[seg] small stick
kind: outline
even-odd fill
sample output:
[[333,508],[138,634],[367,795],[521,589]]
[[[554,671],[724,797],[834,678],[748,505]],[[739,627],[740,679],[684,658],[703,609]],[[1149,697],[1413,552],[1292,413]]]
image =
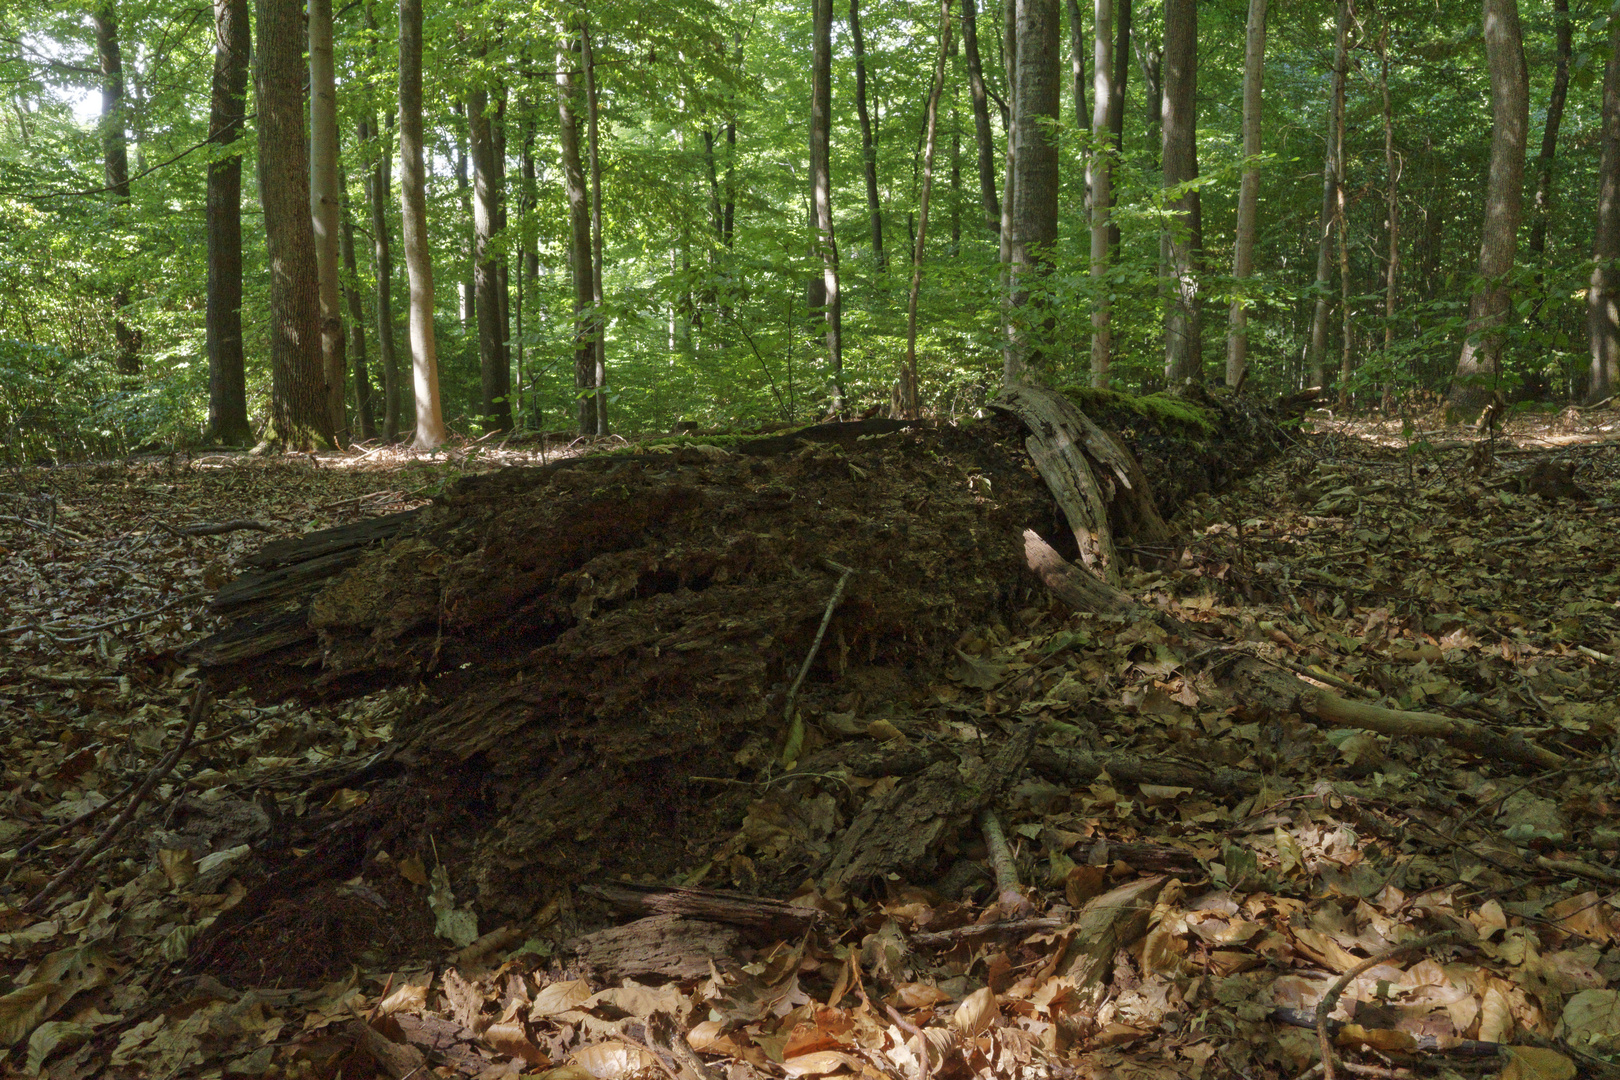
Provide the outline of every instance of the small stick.
[[1336,1080],[1336,1067],[1329,1030],[1329,1017],[1346,987],[1359,975],[1396,957],[1454,940],[1456,931],[1446,931],[1402,944],[1371,957],[1345,972],[1330,987],[1317,1006],[1315,1016],[1324,1080]]
[[23,910],[36,911],[69,884],[75,876],[111,845],[118,835],[132,820],[136,812],[160,781],[169,774],[191,744],[196,729],[206,713],[210,697],[208,685],[206,679],[199,681],[195,690],[188,720],[177,746],[152,769],[117,818],[107,826],[99,838],[23,905]]
[[254,530],[266,532],[274,532],[276,527],[263,522],[247,519],[236,519],[220,523],[199,523],[187,526],[173,527],[161,522],[156,523],[162,528],[177,536],[206,536],[219,535],[242,530]]
[[72,820],[47,830],[25,843],[17,849],[16,857],[20,859],[43,845],[52,841],[75,828],[88,823],[115,805],[138,787],[140,780],[131,781],[120,793],[82,813]]
[[105,622],[82,627],[59,624],[45,624],[31,623],[0,629],[0,636],[8,636],[12,634],[34,631],[49,633],[56,632],[66,632],[81,633],[93,632],[135,621],[164,612],[179,605],[201,598],[206,594],[202,592],[186,594],[160,607]]
[[980,815],[980,825],[987,847],[990,861],[997,887],[998,901],[1003,919],[1020,918],[1031,913],[1032,907],[1021,891],[1015,861],[1000,822],[993,809],[985,808]]
[[885,1004],[885,1008],[890,1016],[903,1031],[918,1038],[920,1059],[919,1064],[919,1080],[929,1080],[931,1073],[930,1065],[929,1044],[926,1034],[918,1027],[903,1018],[893,1005]]
[[788,691],[784,711],[784,718],[788,723],[792,722],[793,708],[798,692],[818,653],[833,615],[843,596],[846,583],[855,570],[829,560],[825,560],[827,566],[842,573],[829,600],[822,620],[811,647],[796,678]]

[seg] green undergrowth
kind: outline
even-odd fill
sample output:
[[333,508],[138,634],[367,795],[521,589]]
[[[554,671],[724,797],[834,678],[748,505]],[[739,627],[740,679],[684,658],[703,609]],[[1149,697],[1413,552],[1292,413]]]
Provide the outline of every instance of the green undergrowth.
[[1112,390],[1080,385],[1059,386],[1061,392],[1088,414],[1115,411],[1128,412],[1164,426],[1181,428],[1200,435],[1209,436],[1216,432],[1216,421],[1209,410],[1181,397],[1161,392],[1143,396],[1138,396]]

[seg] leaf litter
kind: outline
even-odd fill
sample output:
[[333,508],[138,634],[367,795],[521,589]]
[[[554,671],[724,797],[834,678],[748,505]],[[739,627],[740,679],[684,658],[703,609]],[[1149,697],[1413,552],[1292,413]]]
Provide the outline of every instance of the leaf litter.
[[[1220,494],[1192,498],[1171,523],[1188,542],[1175,559],[1129,577],[1127,591],[1222,643],[1397,709],[1442,713],[1515,730],[1566,757],[1565,767],[1530,773],[1436,740],[1321,727],[1253,708],[1221,683],[1221,668],[1150,621],[1079,613],[1046,601],[960,636],[947,675],[914,700],[811,704],[804,760],[841,745],[930,749],[966,761],[1026,724],[1040,730],[1031,767],[996,804],[1024,901],[1017,912],[992,877],[993,852],[969,832],[949,842],[958,859],[935,881],[889,880],[869,895],[807,881],[782,906],[729,935],[697,933],[662,957],[637,947],[679,939],[680,912],[645,913],[623,940],[585,926],[565,895],[523,924],[484,929],[439,862],[375,850],[363,876],[328,883],[321,910],[286,913],[276,947],[308,956],[297,985],[228,985],[207,974],[176,977],[199,933],[248,894],[247,852],[276,842],[281,818],[322,821],[364,810],[366,784],[341,785],[388,743],[413,691],[394,688],[337,706],[259,703],[243,692],[216,702],[208,730],[108,857],[40,912],[23,905],[102,830],[114,801],[174,746],[195,682],[179,651],[212,626],[200,603],[264,537],[259,531],[186,536],[177,525],[248,518],[288,535],[413,504],[446,468],[381,462],[163,462],[8,473],[4,497],[17,519],[0,536],[9,594],[0,696],[5,744],[0,830],[0,1067],[7,1076],[682,1076],[1200,1076],[1613,1075],[1620,1056],[1620,817],[1617,813],[1617,478],[1613,436],[1600,431],[1547,448],[1546,432],[1518,430],[1489,457],[1440,445],[1392,446],[1367,426],[1324,423],[1292,455]],[[793,846],[824,844],[863,807],[881,806],[899,778],[835,770],[764,785],[719,861],[727,871]],[[357,958],[321,935],[321,920],[347,905],[399,938]],[[1225,783],[1180,784],[1121,778],[1130,762],[1186,763]],[[1528,473],[1551,455],[1576,488],[1536,490]],[[728,894],[691,890],[692,903],[710,913]],[[1335,1055],[1321,1060],[1317,1007]]]

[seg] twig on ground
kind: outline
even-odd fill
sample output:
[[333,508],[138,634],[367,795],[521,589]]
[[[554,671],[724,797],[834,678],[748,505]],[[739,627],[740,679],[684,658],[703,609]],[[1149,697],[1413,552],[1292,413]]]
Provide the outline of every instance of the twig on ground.
[[177,536],[205,536],[220,535],[243,530],[254,530],[266,532],[275,532],[275,526],[259,521],[247,519],[237,519],[220,523],[210,523],[206,522],[185,526],[175,527],[159,522],[160,527]]
[[906,1020],[892,1005],[885,1003],[885,1009],[888,1014],[903,1031],[917,1038],[919,1045],[919,1080],[928,1080],[931,1075],[929,1047],[929,1039],[922,1029]]
[[48,533],[59,534],[80,542],[92,542],[90,538],[60,525],[53,525],[14,515],[0,514],[0,521],[16,523],[31,528]]
[[1373,956],[1349,969],[1332,984],[1316,1007],[1315,1016],[1324,1080],[1336,1080],[1336,1065],[1328,1025],[1329,1015],[1336,1006],[1343,992],[1355,978],[1378,965],[1411,952],[1422,950],[1454,940],[1456,931],[1445,931],[1398,945]]
[[847,582],[855,570],[829,560],[825,560],[827,566],[842,573],[825,609],[824,616],[810,649],[788,693],[784,707],[784,719],[791,723],[797,694],[818,653],[834,613],[842,599]]
[[146,618],[158,614],[185,603],[201,598],[206,594],[202,592],[186,594],[160,607],[89,626],[73,626],[61,624],[47,624],[31,623],[0,629],[0,637],[32,631],[43,632],[50,636],[53,632],[62,633],[90,633]]
[[22,906],[24,911],[38,911],[111,845],[118,835],[133,819],[137,811],[159,782],[169,774],[190,746],[196,729],[206,713],[210,698],[209,688],[206,679],[198,681],[187,723],[175,748],[150,771],[117,818],[105,829],[99,838]]
[[993,809],[987,808],[981,812],[979,821],[997,887],[998,900],[1003,918],[1021,918],[1033,912],[1032,906],[1021,890],[1015,861],[999,820]]

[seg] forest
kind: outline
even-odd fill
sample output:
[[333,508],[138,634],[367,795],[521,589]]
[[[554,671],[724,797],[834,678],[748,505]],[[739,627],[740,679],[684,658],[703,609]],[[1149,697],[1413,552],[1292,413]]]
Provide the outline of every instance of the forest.
[[723,1080],[1617,1080],[1620,1035],[1620,5],[1593,0],[681,0],[341,0],[0,0],[0,873],[0,1078]]
[[[482,435],[495,430],[637,434],[687,424],[794,422],[846,412],[959,417],[979,408],[1021,351],[1052,381],[1150,391],[1197,379],[1275,393],[1322,385],[1344,408],[1393,410],[1427,390],[1473,408],[1497,391],[1513,402],[1602,401],[1614,383],[1616,317],[1607,297],[1615,249],[1615,28],[1602,4],[1271,3],[1168,3],[956,4],[654,4],[382,10],[373,3],[184,6],[119,0],[90,6],[13,4],[0,13],[7,108],[0,116],[0,411],[13,455],[67,459],[149,446],[254,445],[298,418],[294,441]],[[1013,150],[1026,130],[1028,206]]]

